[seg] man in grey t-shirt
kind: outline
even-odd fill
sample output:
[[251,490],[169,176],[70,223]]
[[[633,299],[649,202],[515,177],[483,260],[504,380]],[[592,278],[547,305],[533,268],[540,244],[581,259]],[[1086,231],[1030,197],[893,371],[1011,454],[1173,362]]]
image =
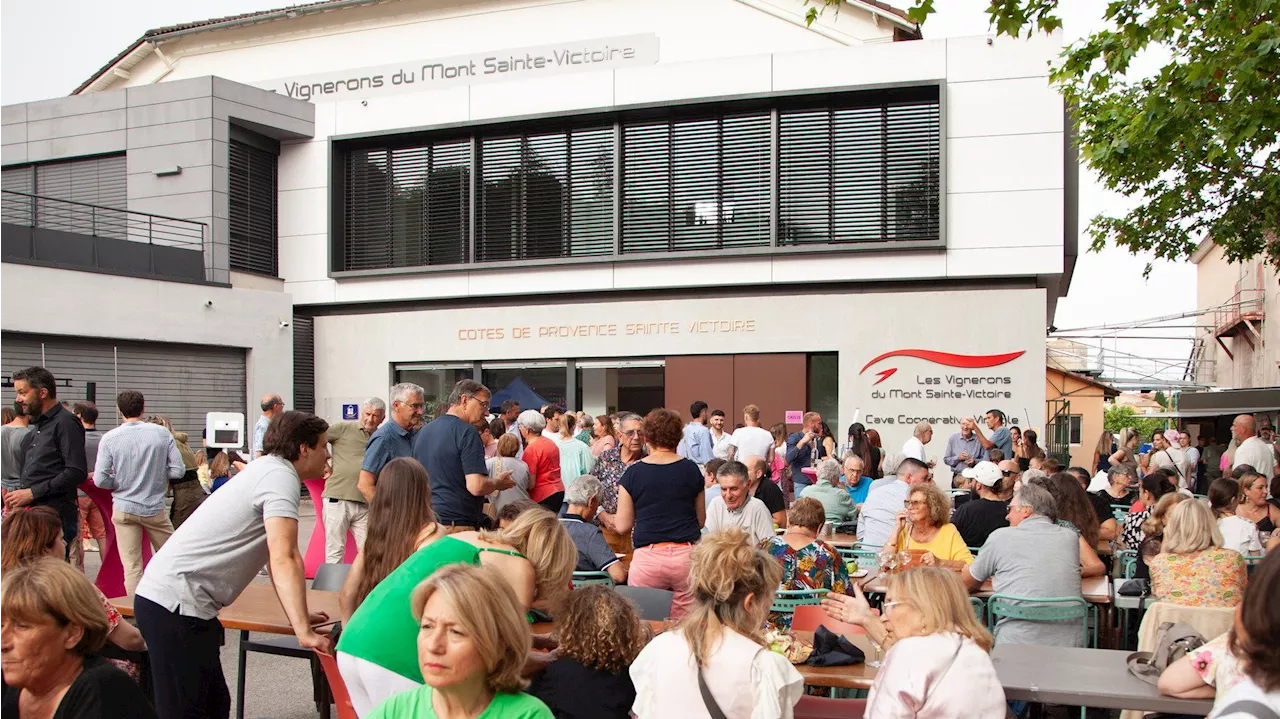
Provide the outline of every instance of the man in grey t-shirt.
[[240,595],[266,562],[278,597],[302,647],[330,651],[330,640],[310,628],[328,617],[322,613],[308,613],[303,559],[298,547],[298,512],[301,478],[320,478],[328,459],[327,422],[309,413],[290,411],[276,416],[263,439],[263,455],[205,500],[200,509],[181,525],[152,559],[138,585],[134,605],[136,621],[147,643],[152,665],[156,710],[160,717],[198,716],[229,717],[230,698],[221,666],[220,647],[225,636],[216,614]]
[[[1052,496],[1043,487],[1023,484],[1010,503],[1008,517],[1011,526],[993,531],[969,570],[961,575],[968,589],[974,592],[990,577],[995,592],[1025,598],[1056,598],[1081,596],[1079,545],[1076,533],[1055,523],[1056,510]],[[1080,620],[1038,621],[1003,618],[996,625],[995,638],[997,643],[1074,647],[1081,647],[1083,634]]]

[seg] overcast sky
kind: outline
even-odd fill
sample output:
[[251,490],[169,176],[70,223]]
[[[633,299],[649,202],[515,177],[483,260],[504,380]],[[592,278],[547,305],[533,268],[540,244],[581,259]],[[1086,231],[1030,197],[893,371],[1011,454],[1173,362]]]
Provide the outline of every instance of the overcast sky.
[[[3,0],[0,22],[0,99],[5,105],[66,95],[150,28],[282,6],[269,0],[115,0],[111,2],[79,0]],[[1061,329],[1135,320],[1195,309],[1195,267],[1188,262],[1156,262],[1149,280],[1141,278],[1148,258],[1111,248],[1100,253],[1085,252],[1089,240],[1081,236],[1081,252],[1069,295],[1059,302],[1055,323]],[[987,34],[986,0],[942,0],[939,11],[923,27],[926,38]],[[1080,230],[1098,212],[1124,210],[1127,200],[1105,190],[1086,169],[1080,175]],[[1071,0],[1063,11],[1064,38],[1069,42],[1101,26],[1104,0]],[[1189,343],[1130,340],[1120,343],[1119,350],[1150,357],[1186,357]],[[900,7],[907,6],[907,0],[893,0]]]

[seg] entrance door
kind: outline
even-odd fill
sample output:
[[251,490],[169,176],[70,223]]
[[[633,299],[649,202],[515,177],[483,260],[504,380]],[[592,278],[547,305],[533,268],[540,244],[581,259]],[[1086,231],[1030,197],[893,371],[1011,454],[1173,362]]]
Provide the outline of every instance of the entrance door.
[[749,404],[756,404],[761,410],[760,424],[766,428],[784,420],[786,411],[807,409],[807,357],[803,353],[765,354],[670,356],[666,357],[665,406],[687,416],[690,404],[697,400],[706,401],[712,409],[723,409],[726,415],[726,430],[730,432],[735,425],[742,422],[742,408]]

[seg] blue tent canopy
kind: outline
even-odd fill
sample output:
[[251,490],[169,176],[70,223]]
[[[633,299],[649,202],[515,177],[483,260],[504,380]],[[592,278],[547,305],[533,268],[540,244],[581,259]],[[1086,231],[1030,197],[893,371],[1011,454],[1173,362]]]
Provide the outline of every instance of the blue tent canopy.
[[512,400],[518,403],[522,409],[538,409],[549,402],[535,392],[522,378],[517,377],[505,387],[492,395],[490,402],[491,407],[495,413],[504,401]]

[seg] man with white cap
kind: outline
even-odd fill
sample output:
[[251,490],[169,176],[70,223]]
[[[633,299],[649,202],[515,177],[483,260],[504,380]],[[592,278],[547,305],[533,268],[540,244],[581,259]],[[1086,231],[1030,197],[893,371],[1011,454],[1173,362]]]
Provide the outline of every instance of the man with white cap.
[[1010,480],[1005,480],[1005,472],[992,462],[983,461],[970,468],[963,470],[962,475],[974,482],[978,497],[967,502],[955,511],[952,521],[969,547],[981,547],[994,529],[1010,526],[1007,518],[1008,504],[1000,498]]

